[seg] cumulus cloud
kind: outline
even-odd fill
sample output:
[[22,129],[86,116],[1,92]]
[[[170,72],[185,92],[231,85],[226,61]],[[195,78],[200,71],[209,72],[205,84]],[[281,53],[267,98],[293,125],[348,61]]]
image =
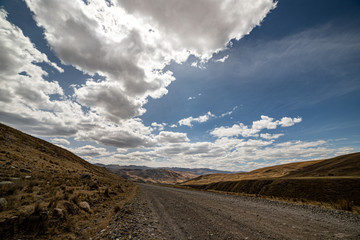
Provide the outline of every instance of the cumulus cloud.
[[[102,162],[142,163],[146,162],[154,166],[166,163],[173,166],[202,167],[210,167],[222,169],[248,170],[269,164],[276,159],[280,161],[290,161],[296,156],[306,159],[342,152],[351,151],[351,149],[330,149],[325,141],[302,142],[298,141],[275,143],[282,134],[259,133],[265,129],[274,130],[279,126],[288,127],[302,121],[302,119],[285,117],[279,120],[266,116],[248,126],[241,123],[228,127],[220,127],[213,130],[210,134],[218,138],[213,142],[191,142],[186,133],[164,131],[165,123],[154,123],[146,127],[141,120],[135,117],[145,113],[145,105],[149,98],[159,98],[168,93],[167,88],[175,79],[172,73],[163,69],[172,62],[183,63],[191,55],[197,57],[193,64],[198,67],[204,67],[207,61],[218,52],[225,49],[231,39],[238,39],[247,34],[262,21],[268,12],[277,5],[271,0],[244,1],[216,0],[177,1],[117,0],[110,4],[102,0],[85,1],[24,0],[34,14],[34,19],[44,30],[44,36],[51,49],[63,64],[68,64],[92,76],[84,85],[74,86],[74,95],[70,97],[64,96],[63,90],[56,81],[48,81],[44,78],[48,73],[41,67],[44,63],[62,73],[62,68],[38,51],[20,29],[6,20],[6,12],[0,9],[0,110],[0,120],[35,135],[65,138],[52,138],[53,143],[68,145],[67,137],[73,137],[78,141],[89,141],[118,148],[117,154],[109,153],[105,148],[88,145],[70,150],[81,156],[99,158]],[[231,115],[236,108],[217,117],[210,112],[201,116],[181,119],[177,124],[191,127],[195,123],[203,123],[210,119]],[[249,137],[260,136],[260,139],[237,139],[236,136]],[[213,61],[226,61],[227,56]],[[178,127],[174,123],[171,128]],[[157,135],[154,130],[160,131]]]
[[[211,131],[210,134],[219,138],[224,137],[242,136],[243,137],[258,137],[261,130],[266,129],[276,129],[279,125],[283,127],[287,127],[292,126],[296,123],[302,122],[302,118],[296,118],[284,117],[280,120],[274,120],[274,118],[262,115],[261,120],[253,121],[251,128],[247,126],[242,123],[235,124],[231,127],[224,127],[222,126]],[[276,135],[264,134],[260,137],[267,139],[275,139],[283,135]]]
[[185,61],[191,54],[200,58],[202,63],[211,58],[212,54],[226,48],[227,43],[232,39],[238,39],[247,34],[264,19],[268,12],[277,5],[271,0],[258,0],[249,4],[245,1],[211,1],[197,0],[190,3],[179,1],[121,1],[113,1],[111,5],[101,0],[83,1],[25,0],[31,10],[38,25],[44,28],[44,34],[47,41],[53,50],[63,63],[70,64],[82,71],[91,75],[96,73],[105,78],[103,82],[89,82],[77,89],[74,96],[79,103],[90,108],[113,122],[117,123],[122,119],[128,119],[143,114],[146,110],[142,107],[147,101],[147,97],[158,98],[167,93],[167,86],[175,79],[170,71],[164,72],[163,68],[172,61],[180,63]]
[[147,151],[140,151],[123,154],[117,154],[107,157],[103,160],[113,163],[130,164],[145,164],[153,166],[164,166],[203,167],[209,167],[227,170],[247,171],[276,164],[325,158],[338,153],[348,153],[355,150],[351,148],[337,149],[332,149],[327,146],[329,143],[323,140],[313,141],[291,141],[280,143],[275,143],[273,139],[266,140],[258,139],[219,138],[214,142],[168,142],[170,141],[159,142],[160,145]]
[[86,145],[81,147],[68,149],[71,151],[80,156],[87,157],[94,157],[101,156],[105,155],[109,153],[105,148],[101,148],[90,145]]
[[52,141],[52,142],[56,144],[65,145],[70,145],[70,142],[67,140],[63,138],[55,138],[50,140]]
[[275,134],[264,133],[260,134],[260,137],[266,139],[276,139],[284,135],[285,134]]
[[59,101],[51,100],[51,95],[57,95],[60,99],[64,97],[62,89],[56,81],[47,81],[43,78],[49,74],[38,64],[41,63],[46,63],[60,72],[64,71],[58,66],[49,60],[46,55],[38,51],[31,42],[29,38],[24,36],[23,32],[16,26],[7,21],[7,14],[4,10],[0,10],[0,45],[2,46],[0,50],[0,110],[1,108],[0,120],[4,122],[17,126],[21,129],[38,135],[57,136],[66,136],[71,135],[77,132],[76,128],[71,124],[66,124],[70,116],[72,120],[75,114],[67,114],[71,108],[72,113],[82,113],[81,108],[78,104],[67,100]]
[[282,126],[283,127],[287,127],[292,126],[297,123],[300,123],[302,120],[302,118],[298,117],[299,118],[295,118],[283,117],[279,122],[278,120],[278,124]]
[[153,122],[151,125],[151,126],[160,131],[164,130],[164,127],[168,125],[165,123],[161,123]]
[[170,0],[165,3],[160,0],[151,1],[141,0],[118,0],[119,4],[124,7],[125,11],[138,17],[147,18],[151,23],[155,32],[157,31],[166,36],[166,42],[172,47],[178,49],[185,49],[191,52],[191,53],[204,59],[210,58],[213,52],[224,48],[230,39],[234,38],[238,39],[247,34],[257,25],[261,22],[268,12],[276,6],[274,2],[269,0],[257,1],[251,1],[251,5],[246,1],[237,1],[225,0],[220,2],[215,0],[198,0],[189,2]]
[[178,124],[181,126],[183,125],[185,126],[192,127],[194,122],[202,123],[208,121],[211,117],[215,117],[215,115],[210,112],[209,112],[206,114],[195,118],[191,116],[191,117],[186,118],[179,120]]
[[145,126],[144,125],[141,120],[134,118],[136,119],[131,119],[122,122],[118,125],[104,124],[96,122],[94,126],[84,126],[88,130],[79,131],[74,140],[87,141],[94,141],[99,144],[117,147],[118,148],[134,148],[149,147],[154,146],[156,142],[153,137],[154,137],[151,133],[153,128]]
[[175,132],[163,131],[162,132],[161,131],[157,137],[155,138],[158,143],[179,143],[188,142],[189,140],[186,133]]

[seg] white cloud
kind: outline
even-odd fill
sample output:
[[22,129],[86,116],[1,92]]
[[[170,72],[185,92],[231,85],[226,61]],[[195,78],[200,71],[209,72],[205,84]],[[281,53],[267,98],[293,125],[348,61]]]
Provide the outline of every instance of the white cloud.
[[265,129],[276,129],[277,125],[278,125],[277,122],[272,121],[274,120],[274,119],[270,117],[262,115],[261,118],[261,120],[255,121],[254,121],[252,125],[252,129],[260,131],[260,130]]
[[224,116],[232,115],[234,111],[239,107],[235,106],[232,110],[227,112],[220,115],[220,117],[226,117]]
[[75,148],[69,148],[69,150],[76,154],[80,156],[87,157],[94,157],[101,156],[109,154],[109,152],[104,148],[100,148],[90,145],[86,145],[81,147]]
[[55,138],[50,140],[52,141],[52,142],[56,144],[65,145],[70,145],[70,142],[67,140],[63,138]]
[[[74,116],[82,115],[81,107],[76,103],[69,101],[64,97],[62,89],[56,81],[47,81],[43,78],[49,74],[38,65],[40,63],[46,63],[58,70],[63,71],[56,64],[48,60],[47,56],[38,51],[27,37],[25,37],[20,29],[6,20],[7,15],[4,10],[0,10],[0,50],[0,120],[22,129],[34,134],[50,136],[67,136],[77,132],[76,127],[72,124],[66,124],[67,121],[74,122]],[[51,100],[50,95],[57,95],[61,100]]]
[[137,148],[154,146],[156,142],[153,138],[154,137],[151,133],[153,129],[149,127],[144,126],[140,119],[131,119],[122,122],[118,125],[113,125],[106,123],[96,122],[92,125],[86,126],[86,130],[79,131],[75,137],[75,140],[82,141],[94,141],[99,144],[117,147],[118,148]]
[[299,123],[303,120],[302,119],[301,117],[295,118],[283,117],[279,122],[278,120],[278,124],[282,126],[283,127],[287,127],[292,126],[297,123]]
[[[257,25],[276,4],[269,0],[247,1],[218,1],[214,0],[178,1],[119,0],[109,7],[103,0],[86,1],[26,0],[27,4],[33,13],[37,24],[43,28],[45,37],[50,47],[63,64],[70,64],[85,73],[95,76],[99,74],[102,80],[90,79],[83,85],[74,86],[74,95],[69,98],[65,96],[61,87],[56,81],[48,81],[43,78],[48,74],[39,63],[45,63],[62,73],[62,68],[49,60],[46,55],[37,50],[28,38],[24,36],[20,29],[7,21],[5,11],[0,9],[0,120],[31,134],[55,137],[73,137],[78,141],[89,141],[118,148],[118,153],[112,154],[104,148],[88,145],[71,150],[82,156],[99,158],[103,161],[119,161],[131,163],[147,163],[153,166],[167,164],[174,166],[201,167],[210,167],[224,169],[247,170],[266,165],[271,165],[273,160],[290,161],[297,155],[301,159],[307,159],[339,153],[352,151],[352,148],[340,149],[331,149],[325,141],[304,142],[298,141],[274,143],[281,134],[259,133],[265,129],[275,129],[279,126],[288,128],[303,119],[285,117],[278,121],[264,115],[250,126],[241,123],[228,127],[215,128],[210,134],[219,138],[212,142],[191,142],[185,133],[163,131],[165,123],[154,123],[150,126],[145,126],[141,120],[135,117],[144,114],[146,110],[144,106],[150,98],[159,98],[167,93],[167,88],[175,79],[171,72],[162,70],[172,61],[179,63],[186,61],[191,54],[197,57],[196,66],[201,67],[216,53],[224,49],[232,38],[238,39],[247,34]],[[194,122],[201,123],[218,117],[209,112],[203,116],[180,119],[179,125],[192,126]],[[66,138],[54,138],[53,143],[68,144]],[[233,136],[255,137],[259,135],[264,139],[237,139]],[[290,54],[298,53],[294,47],[289,50]],[[223,117],[232,114],[233,110],[219,116]],[[154,135],[154,127],[161,132]],[[175,123],[169,127],[178,127]]]
[[[262,115],[261,120],[253,121],[251,128],[243,124],[244,123],[235,124],[231,127],[224,127],[222,126],[211,131],[210,134],[219,138],[224,137],[242,136],[243,137],[258,137],[260,132],[264,129],[276,129],[279,125],[283,127],[287,127],[292,126],[296,123],[302,122],[302,118],[293,118],[285,117],[280,120],[274,121],[274,118]],[[283,135],[270,135],[264,134],[260,136],[266,139],[273,139],[279,137]]]
[[[213,142],[194,142],[180,141],[176,142],[164,141],[158,141],[159,146],[150,149],[150,150],[138,152],[133,152],[125,154],[116,154],[111,157],[106,157],[105,161],[121,164],[145,164],[151,166],[166,166],[199,167],[208,167],[227,170],[247,171],[276,164],[298,161],[326,158],[338,153],[347,153],[355,150],[351,148],[341,149],[332,149],[327,146],[327,142],[322,140],[306,142],[300,141],[292,141],[280,143],[274,143],[274,139],[265,141],[260,139],[247,139],[221,138]],[[171,135],[174,133],[165,133]]]
[[189,98],[186,100],[194,100],[202,95],[201,93],[197,94],[199,95],[187,97]]
[[186,133],[175,132],[163,131],[161,132],[160,132],[158,136],[155,137],[155,140],[159,143],[181,143],[190,141],[188,138]]
[[191,63],[191,67],[196,67],[194,68],[198,67],[198,63],[199,62],[195,61]]
[[246,137],[257,136],[258,130],[249,128],[243,124],[241,123],[237,124],[235,124],[231,127],[223,127],[216,128],[212,131],[209,133],[212,135],[220,138],[223,137],[228,137],[237,136],[242,135],[240,136]]
[[164,130],[164,127],[168,125],[165,123],[161,123],[153,122],[151,125],[151,126],[160,131]]
[[277,5],[272,0],[260,0],[249,4],[245,1],[236,2],[230,1],[209,1],[199,0],[188,3],[180,1],[132,1],[120,0],[110,5],[101,0],[94,0],[85,2],[80,0],[71,1],[43,0],[25,0],[31,10],[38,25],[44,28],[45,38],[53,50],[63,63],[72,65],[82,71],[91,75],[98,74],[104,77],[104,82],[94,82],[90,81],[75,90],[75,97],[79,103],[87,107],[117,124],[121,119],[127,119],[141,115],[145,112],[144,106],[148,97],[159,98],[167,93],[167,86],[175,79],[170,71],[165,73],[162,69],[172,61],[179,63],[183,62],[192,54],[200,59],[200,65],[211,58],[212,54],[226,48],[227,43],[232,39],[238,39],[247,34],[262,21],[269,11]]
[[220,62],[224,63],[227,58],[228,60],[229,56],[230,55],[228,55],[224,56],[224,57],[220,59],[214,60],[216,62]]
[[178,122],[180,126],[184,125],[187,126],[192,127],[194,122],[202,123],[208,121],[211,117],[215,117],[215,115],[210,112],[209,112],[206,114],[195,118],[191,116],[192,117],[185,118],[178,121],[180,122]]
[[265,133],[263,134],[264,133],[260,134],[260,137],[266,139],[276,139],[284,135],[285,134],[273,134]]
[[236,1],[226,0],[222,1],[210,0],[199,0],[188,2],[172,0],[165,1],[157,0],[153,1],[141,0],[137,1],[127,0],[118,0],[119,4],[123,6],[127,12],[141,18],[146,18],[150,21],[154,29],[165,36],[166,43],[177,49],[185,49],[191,52],[191,53],[204,59],[210,58],[213,52],[224,48],[228,41],[233,38],[238,39],[247,34],[257,25],[261,22],[268,12],[276,6],[275,2],[268,0],[246,2],[248,1]]

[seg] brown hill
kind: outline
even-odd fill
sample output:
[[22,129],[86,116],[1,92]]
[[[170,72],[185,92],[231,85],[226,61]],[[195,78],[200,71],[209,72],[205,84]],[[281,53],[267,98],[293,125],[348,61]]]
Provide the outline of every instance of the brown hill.
[[235,173],[229,174],[210,174],[201,176],[182,183],[184,185],[194,184],[195,185],[226,181],[236,181],[250,179],[262,179],[267,178],[282,177],[296,170],[313,164],[323,160],[317,160],[315,161],[298,162],[274,166],[257,169],[250,172]]
[[282,199],[306,202],[306,201],[315,202],[340,209],[359,212],[360,208],[360,153],[354,153],[329,159],[295,163],[281,165],[258,169],[248,173],[230,174],[217,174],[201,176],[181,184],[190,187],[200,189],[249,194],[256,196],[276,197]]
[[300,162],[278,165],[257,169],[250,172],[227,174],[212,174],[200,176],[183,183],[185,185],[193,184],[195,185],[226,181],[235,181],[255,179],[262,179],[284,177],[282,178],[305,177],[323,177],[327,176],[350,177],[360,177],[360,153],[355,153],[351,154],[345,155],[329,159]]
[[285,177],[324,177],[328,176],[349,177],[360,177],[360,152],[351,154],[344,155],[329,159],[317,161],[310,165],[304,166],[293,171],[288,173]]
[[136,185],[102,168],[93,165],[64,149],[37,138],[31,136],[0,123],[0,235],[4,239],[17,239],[21,238],[32,239],[62,239],[89,238],[107,226],[114,213],[114,206],[118,211],[122,206],[135,193]]
[[137,182],[144,183],[170,184],[180,183],[198,176],[192,173],[180,172],[172,171],[167,169],[157,168],[153,168],[151,169],[113,169],[112,171],[117,174],[126,179]]

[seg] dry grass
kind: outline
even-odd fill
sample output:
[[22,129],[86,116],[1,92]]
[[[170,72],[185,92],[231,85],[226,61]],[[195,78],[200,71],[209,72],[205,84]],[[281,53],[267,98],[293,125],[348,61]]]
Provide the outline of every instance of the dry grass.
[[254,170],[254,171],[244,173],[224,174],[214,174],[204,175],[182,183],[182,185],[201,185],[214,183],[218,182],[247,180],[258,179],[281,178],[330,178],[343,177],[353,178],[360,177],[360,153],[354,153],[329,159],[292,163],[268,167]]
[[218,174],[202,176],[183,183],[181,185],[199,189],[245,194],[249,194],[252,196],[270,198],[278,198],[286,201],[308,203],[319,205],[331,208],[359,213],[360,205],[360,153],[354,153],[330,159],[280,165],[259,169],[248,173],[230,174]]
[[191,173],[185,172],[181,172],[158,168],[152,169],[125,169],[110,167],[109,170],[121,176],[126,179],[136,182],[142,183],[163,184],[175,184],[183,182],[193,178],[197,177],[198,175]]
[[[2,239],[84,239],[93,236],[107,226],[114,212],[112,208],[116,205],[120,207],[135,195],[136,185],[127,181],[116,175],[109,172],[103,168],[92,165],[71,153],[63,149],[0,124],[0,182],[8,181],[13,183],[0,185],[0,198],[5,198],[7,202],[5,208],[0,211],[0,235]],[[81,201],[86,201],[91,206],[91,212],[84,211],[78,206]],[[54,209],[61,209],[63,214],[59,216],[59,210]]]

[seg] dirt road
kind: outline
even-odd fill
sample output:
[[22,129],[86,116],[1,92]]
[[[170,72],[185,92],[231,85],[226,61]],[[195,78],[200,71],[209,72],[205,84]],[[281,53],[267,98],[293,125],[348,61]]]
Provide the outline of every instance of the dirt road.
[[140,185],[142,193],[154,220],[157,224],[162,236],[154,237],[156,239],[275,239],[360,239],[360,216],[340,211],[334,211],[311,206],[306,206],[290,204],[273,201],[229,195],[149,185]]

